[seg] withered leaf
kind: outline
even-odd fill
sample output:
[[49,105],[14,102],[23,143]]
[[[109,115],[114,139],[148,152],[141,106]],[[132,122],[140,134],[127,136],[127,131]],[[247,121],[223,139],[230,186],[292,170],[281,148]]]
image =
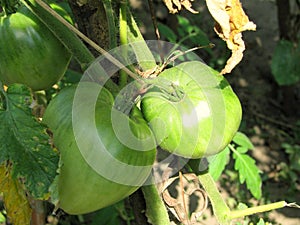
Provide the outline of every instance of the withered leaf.
[[235,66],[241,61],[243,57],[243,53],[245,49],[245,45],[242,36],[242,32],[248,30],[256,30],[256,26],[253,22],[249,21],[248,17],[245,13],[239,0],[207,0],[206,3],[210,13],[216,22],[216,24],[214,28],[219,37],[226,41],[227,47],[232,51],[232,55],[228,60],[225,67],[220,73],[223,74],[230,73]]
[[[196,175],[192,173],[187,174],[183,174],[178,177],[173,177],[163,182],[163,186],[161,189],[162,193],[162,197],[169,211],[184,225],[189,224],[193,224],[197,222],[198,218],[202,215],[203,211],[207,208],[208,199],[206,193],[201,189],[199,185],[199,181]],[[176,190],[177,196],[172,196],[174,193],[169,192],[169,187],[179,178],[179,183],[175,185],[177,192]],[[189,206],[191,201],[196,202],[196,208],[194,212],[190,212]]]
[[8,216],[14,225],[30,225],[31,213],[31,208],[21,183],[16,179],[12,178],[11,173],[11,166],[2,164],[0,167],[0,190],[3,194],[4,204]]
[[192,8],[192,4],[191,2],[195,0],[163,0],[164,3],[167,7],[170,13],[174,14],[177,13],[184,8],[191,12],[195,14],[198,13],[197,11]]

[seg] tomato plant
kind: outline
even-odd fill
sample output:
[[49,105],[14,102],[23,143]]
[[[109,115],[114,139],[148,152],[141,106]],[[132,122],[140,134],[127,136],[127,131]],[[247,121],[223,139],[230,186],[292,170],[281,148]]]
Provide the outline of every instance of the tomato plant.
[[55,83],[62,78],[69,64],[72,55],[69,52],[64,46],[38,18],[24,6],[20,6],[17,12],[1,17],[0,22],[0,50],[1,54],[0,61],[0,80],[7,85],[15,83],[25,84],[34,90],[41,90],[50,88]]
[[[198,221],[200,212],[188,212],[185,203],[191,200],[188,185],[193,184],[193,190],[204,198],[203,209],[210,205],[218,222],[223,225],[229,225],[233,219],[253,214],[292,205],[282,201],[261,206],[232,211],[222,197],[214,180],[221,176],[232,155],[240,184],[244,183],[255,198],[261,198],[261,176],[255,162],[247,153],[254,148],[249,139],[238,131],[242,115],[241,103],[228,82],[219,72],[201,62],[197,55],[185,55],[198,48],[182,51],[174,44],[169,56],[164,62],[164,52],[152,52],[151,45],[145,41],[125,0],[116,5],[114,1],[69,1],[76,23],[76,27],[57,15],[44,0],[2,0],[9,9],[14,9],[15,2],[24,4],[14,13],[0,18],[0,122],[0,187],[8,215],[15,225],[44,225],[46,220],[40,214],[44,202],[69,214],[85,214],[102,209],[98,215],[113,212],[113,220],[97,219],[92,224],[115,223],[120,216],[129,224],[133,217],[140,224],[151,223],[157,225],[170,224],[169,212],[173,213],[180,224],[191,224]],[[248,19],[239,4],[227,5],[228,1],[205,1],[218,25],[215,30],[233,53],[221,74],[229,73],[241,59],[244,46],[240,32],[256,27]],[[36,90],[48,89],[63,76],[72,56],[77,61],[78,65],[72,65],[82,78],[76,85],[65,79],[57,87],[36,94]],[[190,1],[164,1],[172,12],[185,8],[194,13],[196,11],[189,6]],[[169,184],[179,177],[178,192],[182,194],[182,198],[175,199],[168,195]],[[82,40],[88,44],[102,56],[96,59]],[[138,189],[141,200],[132,202],[132,196]],[[169,47],[161,42],[154,42],[159,50]],[[102,40],[108,41],[102,45],[115,50],[109,52],[100,47]],[[41,107],[36,96],[46,99]],[[79,215],[80,224],[86,223]],[[183,19],[181,25],[190,25]],[[118,43],[125,48],[115,48]],[[156,151],[157,147],[168,151]],[[175,59],[183,60],[179,65]],[[158,61],[164,64],[160,68]],[[231,20],[223,22],[227,17]],[[126,218],[126,213],[132,215]]]
[[[199,158],[210,155],[216,154],[221,151],[229,144],[239,127],[242,114],[241,106],[238,98],[235,94],[226,80],[216,72],[201,62],[193,61],[180,64],[164,71],[159,75],[157,83],[161,83],[170,82],[169,86],[173,85],[176,90],[172,93],[168,93],[164,90],[154,90],[149,92],[144,95],[141,103],[141,108],[144,115],[156,136],[158,144],[164,149],[172,153],[189,158]],[[178,93],[181,89],[182,93]]]

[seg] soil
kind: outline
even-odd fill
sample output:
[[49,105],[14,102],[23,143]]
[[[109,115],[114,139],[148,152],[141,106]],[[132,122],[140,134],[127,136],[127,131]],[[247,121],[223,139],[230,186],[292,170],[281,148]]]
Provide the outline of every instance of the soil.
[[[279,38],[277,15],[277,9],[275,1],[270,1],[254,0],[252,1],[243,1],[243,6],[248,15],[257,25],[257,32],[245,32],[244,37],[246,45],[246,51],[243,60],[234,71],[230,79],[236,86],[236,91],[239,96],[244,107],[244,120],[248,123],[246,127],[255,147],[253,155],[264,176],[269,178],[263,183],[263,193],[269,196],[270,201],[275,201],[284,200],[290,197],[296,202],[300,202],[299,185],[300,182],[298,173],[297,191],[291,197],[287,192],[289,183],[280,180],[276,177],[282,168],[280,168],[280,163],[284,162],[289,164],[281,144],[287,141],[282,132],[288,133],[293,132],[290,127],[295,125],[296,121],[300,119],[299,114],[299,108],[297,107],[291,112],[285,109],[285,105],[284,92],[288,88],[294,88],[296,96],[299,92],[299,83],[293,87],[281,88],[274,81],[270,67],[272,55],[277,42]],[[267,217],[275,224],[300,225],[300,209],[285,208],[284,209],[271,212]],[[300,102],[294,95],[294,106],[298,106]]]
[[[243,8],[251,20],[257,24],[257,32],[244,32],[243,36],[246,46],[246,50],[242,61],[227,78],[239,97],[243,106],[243,122],[241,128],[251,139],[255,147],[251,154],[255,159],[264,179],[263,188],[263,196],[266,196],[270,202],[289,199],[296,202],[300,203],[300,185],[299,174],[295,174],[298,178],[295,184],[296,191],[292,192],[292,197],[288,191],[290,183],[281,179],[279,175],[283,169],[282,162],[289,166],[289,162],[281,143],[287,142],[287,136],[292,136],[293,132],[292,128],[296,122],[300,120],[299,100],[300,91],[299,84],[289,87],[282,88],[277,85],[272,76],[270,65],[273,51],[279,38],[277,15],[277,8],[275,0],[252,0],[250,1],[242,0]],[[273,224],[292,225],[300,225],[300,209],[286,208],[279,210],[273,211],[267,215],[268,220]],[[142,30],[147,38],[151,39],[155,38],[152,26],[150,14],[144,12],[148,9],[147,1],[132,0],[132,5],[135,9],[135,16],[144,24]],[[200,17],[199,25],[208,35],[211,41],[218,39],[212,30],[213,21],[207,10],[203,1],[195,1],[193,4],[195,9],[200,11]],[[157,3],[156,8],[157,17],[172,27],[174,20],[174,16],[169,15],[164,5]],[[285,92],[291,88],[294,92],[293,99],[285,99]],[[207,219],[200,224],[217,224],[215,220],[210,217],[208,212]],[[223,189],[225,196],[235,197],[227,188]],[[285,104],[292,100],[292,104],[288,109],[294,108],[288,111]],[[187,11],[181,14],[188,15]]]

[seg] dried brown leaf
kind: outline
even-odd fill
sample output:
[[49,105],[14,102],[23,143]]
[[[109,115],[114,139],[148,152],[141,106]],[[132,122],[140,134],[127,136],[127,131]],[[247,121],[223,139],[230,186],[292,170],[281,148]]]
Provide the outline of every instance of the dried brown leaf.
[[[173,215],[183,224],[193,224],[197,222],[198,217],[202,215],[203,211],[207,208],[208,199],[206,193],[200,188],[199,184],[199,180],[195,174],[183,174],[179,182],[176,186],[176,190],[177,196],[171,196],[175,193],[170,193],[169,190],[170,185],[176,180],[181,177],[173,177],[168,180],[164,182],[162,190],[162,197],[168,208]],[[197,203],[195,212],[189,212],[189,208],[190,202],[196,200]],[[191,217],[187,215],[191,213]]]
[[189,11],[194,14],[196,14],[199,12],[197,11],[193,9],[192,10],[192,5],[191,1],[194,1],[192,0],[182,0],[181,3],[182,6]]
[[1,165],[0,168],[0,192],[3,192],[3,198],[6,211],[8,216],[14,225],[30,225],[31,213],[31,208],[23,188],[21,184],[18,180],[11,178],[11,166]]
[[170,13],[174,14],[177,13],[184,8],[191,12],[195,14],[198,13],[197,11],[192,8],[192,3],[190,3],[194,0],[163,0],[164,3],[167,7]]
[[232,51],[232,55],[228,60],[225,67],[221,72],[221,74],[230,73],[235,66],[241,61],[243,57],[243,53],[245,49],[245,45],[242,36],[242,32],[248,30],[256,30],[256,26],[253,22],[249,21],[248,17],[245,13],[239,0],[207,0],[206,3],[208,8],[216,23],[214,28],[216,33],[227,43],[227,47]]

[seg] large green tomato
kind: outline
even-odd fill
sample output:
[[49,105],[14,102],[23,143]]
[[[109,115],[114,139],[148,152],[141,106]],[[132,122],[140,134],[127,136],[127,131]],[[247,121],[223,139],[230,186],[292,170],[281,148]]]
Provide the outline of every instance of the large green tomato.
[[21,6],[16,13],[6,16],[0,18],[0,79],[4,84],[21,83],[26,85],[35,90],[48,89],[59,80],[64,74],[69,64],[71,57],[71,55],[63,45],[42,22],[25,7]]
[[[156,155],[156,148],[155,138],[139,110],[134,107],[130,117],[112,108],[114,100],[110,92],[103,88],[98,96],[100,85],[93,83],[80,83],[79,87],[75,86],[64,89],[51,101],[46,110],[43,121],[50,128],[53,133],[53,140],[61,155],[61,164],[58,179],[58,188],[59,206],[65,211],[70,214],[82,214],[91,212],[102,208],[112,204],[126,197],[135,191],[145,182],[151,171]],[[136,138],[132,145],[122,142],[127,138]],[[131,130],[124,130],[126,123]]]
[[150,125],[159,145],[164,149],[170,152],[186,158],[199,158],[210,155],[216,154],[224,149],[229,143],[238,129],[241,121],[242,111],[239,100],[224,77],[206,65],[196,60],[191,62],[186,62],[165,70],[160,74],[155,82],[158,85],[144,95],[141,102],[141,109],[144,116]]

